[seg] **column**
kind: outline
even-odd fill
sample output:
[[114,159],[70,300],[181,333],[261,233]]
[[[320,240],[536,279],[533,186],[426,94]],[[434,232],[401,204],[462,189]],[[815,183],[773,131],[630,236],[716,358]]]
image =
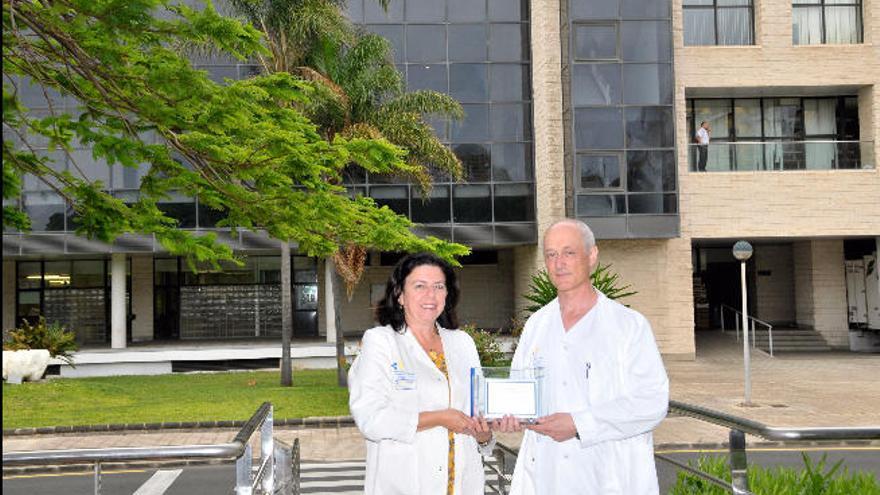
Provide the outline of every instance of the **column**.
[[337,338],[337,332],[335,312],[335,301],[333,284],[334,280],[334,263],[329,257],[324,263],[325,272],[324,275],[324,307],[325,311],[326,339],[327,343],[335,343]]
[[111,259],[111,348],[116,349],[121,349],[126,348],[127,331],[126,284],[126,255],[123,253],[113,253]]

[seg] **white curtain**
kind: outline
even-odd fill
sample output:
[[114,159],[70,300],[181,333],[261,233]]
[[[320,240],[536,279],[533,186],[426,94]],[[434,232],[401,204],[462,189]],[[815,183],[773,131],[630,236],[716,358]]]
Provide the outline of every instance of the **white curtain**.
[[825,11],[826,25],[826,43],[831,44],[846,44],[859,43],[858,10],[858,6],[827,6]]
[[[825,141],[833,140],[837,132],[836,117],[836,99],[805,99],[804,104],[804,113],[805,133],[809,141],[811,136],[822,135],[818,139]],[[820,143],[806,143],[805,148],[805,161],[807,169],[831,169],[837,154],[837,144],[833,142],[822,142]]]
[[821,32],[822,34],[822,7],[819,5],[808,7],[796,7],[792,9],[793,25],[792,35],[793,37],[793,44],[799,45],[818,44],[822,43]]

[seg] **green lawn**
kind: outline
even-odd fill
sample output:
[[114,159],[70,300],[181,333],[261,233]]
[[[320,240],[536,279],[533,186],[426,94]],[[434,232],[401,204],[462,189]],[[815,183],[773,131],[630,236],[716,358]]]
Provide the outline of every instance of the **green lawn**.
[[63,379],[55,379],[17,385],[3,384],[2,428],[84,425],[92,424],[185,421],[246,420],[265,400],[274,404],[274,418],[349,415],[347,389],[336,386],[336,370],[299,370],[293,374],[294,387],[280,388],[280,372],[242,372]]

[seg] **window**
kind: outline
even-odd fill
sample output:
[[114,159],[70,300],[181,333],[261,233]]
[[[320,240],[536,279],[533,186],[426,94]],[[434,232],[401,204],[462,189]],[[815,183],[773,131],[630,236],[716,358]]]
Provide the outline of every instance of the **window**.
[[794,0],[792,8],[792,43],[798,45],[823,44],[853,44],[862,42],[862,17],[861,0]]
[[713,45],[754,45],[754,11],[753,0],[683,0],[684,30],[684,42],[686,46]]

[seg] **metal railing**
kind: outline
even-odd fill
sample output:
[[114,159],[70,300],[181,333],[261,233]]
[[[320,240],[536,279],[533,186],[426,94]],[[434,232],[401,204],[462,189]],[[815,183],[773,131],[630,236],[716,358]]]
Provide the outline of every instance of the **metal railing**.
[[761,325],[765,327],[768,334],[769,354],[772,358],[774,356],[773,329],[773,325],[765,321],[759,319],[753,316],[747,316],[748,324],[747,328],[741,324],[742,319],[742,312],[726,304],[721,303],[720,308],[722,332],[726,332],[726,325],[725,310],[733,312],[735,321],[734,327],[736,331],[736,339],[740,342],[740,329],[747,331],[750,327],[751,333],[751,342],[753,348],[757,348],[756,331],[756,325]]
[[704,170],[700,165],[701,145],[694,143],[688,144],[689,160],[689,170],[694,171],[719,172],[730,171],[772,171],[805,170],[862,169],[875,168],[874,143],[869,141],[846,141],[824,140],[787,141],[777,140],[775,141],[747,141],[725,142],[712,141],[705,150],[707,154]]
[[678,414],[720,426],[730,428],[729,439],[730,465],[732,482],[728,483],[715,477],[662,454],[655,454],[656,458],[672,464],[723,488],[736,495],[751,495],[748,484],[748,471],[745,433],[773,441],[832,441],[855,440],[880,440],[880,426],[858,427],[830,427],[782,428],[768,426],[762,423],[699,406],[671,400],[669,404],[669,412]]
[[[736,495],[753,495],[748,486],[748,459],[745,435],[749,434],[773,441],[795,442],[861,440],[880,440],[880,426],[856,427],[822,427],[786,428],[774,427],[755,421],[696,405],[670,400],[668,412],[677,414],[730,429],[729,436],[729,460],[731,471],[731,483],[665,455],[655,453],[655,458],[666,462],[703,479]],[[513,468],[518,452],[500,444],[496,446],[493,456],[495,463],[484,460],[484,465],[493,473],[498,475],[498,480],[495,486],[487,481],[487,489],[500,495],[505,495],[511,479],[508,467]]]
[[[94,464],[94,494],[99,495],[101,491],[102,463],[182,459],[235,459],[236,480],[235,495],[269,494],[276,493],[276,478],[286,470],[291,470],[293,480],[288,481],[298,487],[298,471],[299,443],[295,441],[291,458],[284,457],[284,462],[276,465],[276,454],[273,435],[273,406],[265,401],[242,427],[231,442],[223,444],[90,449],[52,450],[3,453],[3,466],[28,466],[69,464]],[[253,469],[253,454],[250,440],[259,429],[260,435],[259,465]],[[293,458],[297,459],[295,466],[284,465]]]

